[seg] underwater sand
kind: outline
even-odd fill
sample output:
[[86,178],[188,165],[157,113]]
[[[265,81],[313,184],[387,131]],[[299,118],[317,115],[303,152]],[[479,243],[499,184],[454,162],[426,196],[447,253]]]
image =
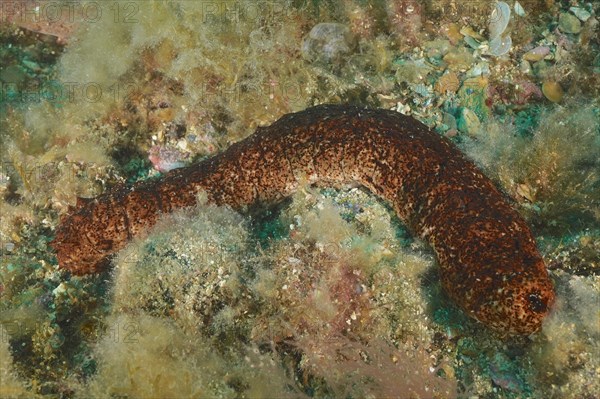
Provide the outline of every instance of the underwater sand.
[[[600,398],[600,101],[600,41],[597,3],[544,1],[496,2],[318,0],[294,1],[25,1],[0,3],[0,398],[383,398]],[[533,230],[557,292],[557,304],[539,332],[527,337],[502,337],[468,317],[445,296],[439,281],[435,256],[427,244],[412,236],[387,206],[363,189],[304,188],[283,204],[242,214],[201,201],[198,206],[167,215],[144,237],[135,239],[114,257],[110,270],[99,275],[76,277],[60,269],[49,244],[62,215],[81,197],[92,198],[118,184],[131,184],[214,155],[285,114],[323,103],[352,103],[395,110],[413,116],[458,144],[511,199]]]

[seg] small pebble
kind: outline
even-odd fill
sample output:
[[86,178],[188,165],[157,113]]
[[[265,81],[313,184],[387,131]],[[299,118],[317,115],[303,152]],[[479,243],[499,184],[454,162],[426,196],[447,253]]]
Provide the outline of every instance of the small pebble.
[[469,46],[470,47],[474,49],[479,49],[481,45],[482,44],[475,39],[471,37],[467,36],[465,36],[464,40]]
[[472,136],[476,136],[478,132],[480,125],[481,124],[477,115],[471,110],[467,108],[463,108],[457,122],[458,128],[459,130],[464,132]]
[[462,47],[453,49],[444,56],[444,61],[449,65],[450,69],[457,70],[466,70],[470,68],[473,63],[474,59],[472,53],[466,48]]
[[515,12],[518,16],[523,17],[526,15],[526,12],[522,6],[518,1],[515,1],[514,8]]
[[406,83],[416,84],[422,82],[432,70],[432,67],[427,64],[423,59],[414,61],[410,60],[404,61],[399,62],[397,71],[396,72],[396,81],[399,83],[407,82]]
[[527,61],[536,62],[543,59],[545,57],[550,53],[550,48],[547,46],[539,46],[529,51],[523,55],[523,59]]
[[561,86],[557,82],[553,81],[545,81],[542,86],[542,91],[545,97],[550,101],[554,103],[558,103],[562,100],[564,92]]
[[191,143],[195,143],[198,140],[197,135],[193,134],[191,134],[187,136],[187,140]]
[[458,131],[455,129],[448,129],[450,130],[446,131],[444,135],[449,138],[456,137],[458,135]]
[[517,374],[516,368],[509,358],[504,353],[497,353],[489,365],[489,373],[492,380],[495,385],[500,387],[505,390],[515,392],[520,392],[523,390],[522,383]]
[[42,69],[39,64],[38,64],[35,62],[27,60],[24,60],[23,59],[22,64],[30,70],[34,72],[38,73],[42,71]]
[[0,194],[5,190],[8,188],[10,182],[10,178],[7,174],[0,172]]
[[545,78],[548,73],[549,69],[548,63],[544,60],[540,60],[540,61],[534,63],[533,66],[533,73],[537,76],[541,78]]
[[579,240],[581,246],[588,246],[593,243],[591,242],[593,241],[592,237],[588,235],[583,235],[585,236],[581,236]]
[[539,87],[532,82],[524,79],[518,79],[514,87],[514,98],[513,100],[516,105],[524,105],[528,103],[532,99],[538,99],[544,97]]
[[471,78],[466,79],[463,83],[463,87],[473,89],[471,90],[476,90],[480,91],[487,88],[488,84],[488,80],[484,75],[486,74],[481,74],[483,75],[478,75]]
[[476,64],[475,64],[471,69],[467,71],[466,76],[469,78],[478,77],[482,75],[489,75],[490,73],[490,69],[488,64],[484,62],[480,62]]
[[460,85],[459,80],[457,76],[454,72],[449,72],[441,77],[435,84],[435,89],[437,93],[444,94],[448,92],[455,93],[458,89]]
[[590,12],[585,9],[581,7],[570,7],[570,11],[579,19],[584,22],[588,20],[591,16]]
[[576,34],[581,31],[581,21],[575,16],[569,13],[564,12],[559,15],[559,28],[562,32]]
[[180,139],[177,143],[177,147],[183,150],[187,150],[187,141],[184,139]]
[[430,41],[424,43],[424,47],[426,50],[427,57],[432,58],[440,58],[448,52],[451,46],[449,40],[441,39]]
[[516,187],[516,193],[521,197],[522,197],[531,203],[535,202],[535,192],[533,188],[527,184],[518,184]]
[[460,42],[463,38],[463,35],[460,33],[461,29],[456,23],[452,23],[445,27],[444,28],[444,32],[446,36],[450,41],[451,43],[455,45]]
[[457,124],[456,119],[452,114],[445,112],[444,112],[442,116],[442,123],[447,126],[449,130],[456,130],[457,128]]
[[167,148],[169,147],[155,145],[150,149],[148,158],[151,162],[155,169],[163,173],[175,169],[185,166],[186,164],[185,160],[188,158],[188,154],[182,152],[175,148]]
[[460,33],[466,37],[470,37],[480,42],[486,39],[484,37],[469,26],[464,26],[466,27],[461,28]]

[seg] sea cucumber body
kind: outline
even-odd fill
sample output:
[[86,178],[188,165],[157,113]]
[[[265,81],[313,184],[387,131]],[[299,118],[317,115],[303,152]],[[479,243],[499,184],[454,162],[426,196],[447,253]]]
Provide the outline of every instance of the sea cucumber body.
[[262,128],[217,156],[189,167],[173,170],[160,179],[140,183],[128,188],[118,188],[82,205],[59,226],[53,243],[60,265],[76,274],[99,272],[109,255],[122,248],[129,239],[154,224],[160,213],[195,204],[198,191],[204,189],[210,201],[239,209],[255,203],[274,203],[292,194],[302,182],[326,185],[360,184],[390,203],[400,218],[417,234],[429,242],[438,256],[442,283],[449,296],[471,316],[506,334],[528,334],[539,329],[554,300],[553,287],[532,235],[525,222],[506,200],[502,193],[450,142],[414,119],[395,112],[340,105],[324,105],[284,116],[269,127]]

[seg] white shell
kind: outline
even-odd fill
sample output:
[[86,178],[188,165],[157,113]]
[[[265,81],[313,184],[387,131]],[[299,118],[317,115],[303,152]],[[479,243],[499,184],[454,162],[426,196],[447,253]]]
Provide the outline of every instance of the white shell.
[[510,18],[511,11],[509,5],[504,2],[500,1],[495,4],[495,7],[491,14],[488,27],[490,35],[489,36],[490,41],[494,39],[499,37],[505,30],[508,25]]
[[304,38],[301,49],[302,56],[309,61],[320,61],[328,63],[335,63],[340,62],[354,50],[356,43],[355,37],[347,26],[340,23],[319,23],[312,28],[308,35]]
[[517,1],[515,1],[514,8],[515,13],[519,16],[522,17],[523,17],[527,14],[526,13],[524,9],[521,4]]
[[512,46],[512,40],[508,34],[507,36],[497,37],[489,41],[489,54],[498,57],[504,55],[509,52],[509,51]]

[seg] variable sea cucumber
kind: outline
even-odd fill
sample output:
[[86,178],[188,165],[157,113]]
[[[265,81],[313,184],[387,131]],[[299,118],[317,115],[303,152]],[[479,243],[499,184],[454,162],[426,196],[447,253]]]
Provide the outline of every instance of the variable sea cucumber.
[[227,204],[237,209],[256,203],[274,203],[292,194],[303,181],[320,185],[360,184],[388,202],[399,216],[413,231],[431,244],[439,260],[441,281],[449,296],[471,316],[504,334],[527,334],[537,331],[554,301],[553,286],[528,226],[489,179],[449,141],[414,119],[396,112],[343,105],[322,105],[284,116],[269,127],[259,128],[253,135],[232,145],[219,155],[188,167],[170,171],[161,178],[115,189],[89,201],[82,201],[72,214],[63,218],[52,243],[60,265],[77,275],[102,271],[109,255],[124,247],[128,240],[154,224],[161,213],[196,204],[197,191],[205,190],[209,200],[217,204]]

